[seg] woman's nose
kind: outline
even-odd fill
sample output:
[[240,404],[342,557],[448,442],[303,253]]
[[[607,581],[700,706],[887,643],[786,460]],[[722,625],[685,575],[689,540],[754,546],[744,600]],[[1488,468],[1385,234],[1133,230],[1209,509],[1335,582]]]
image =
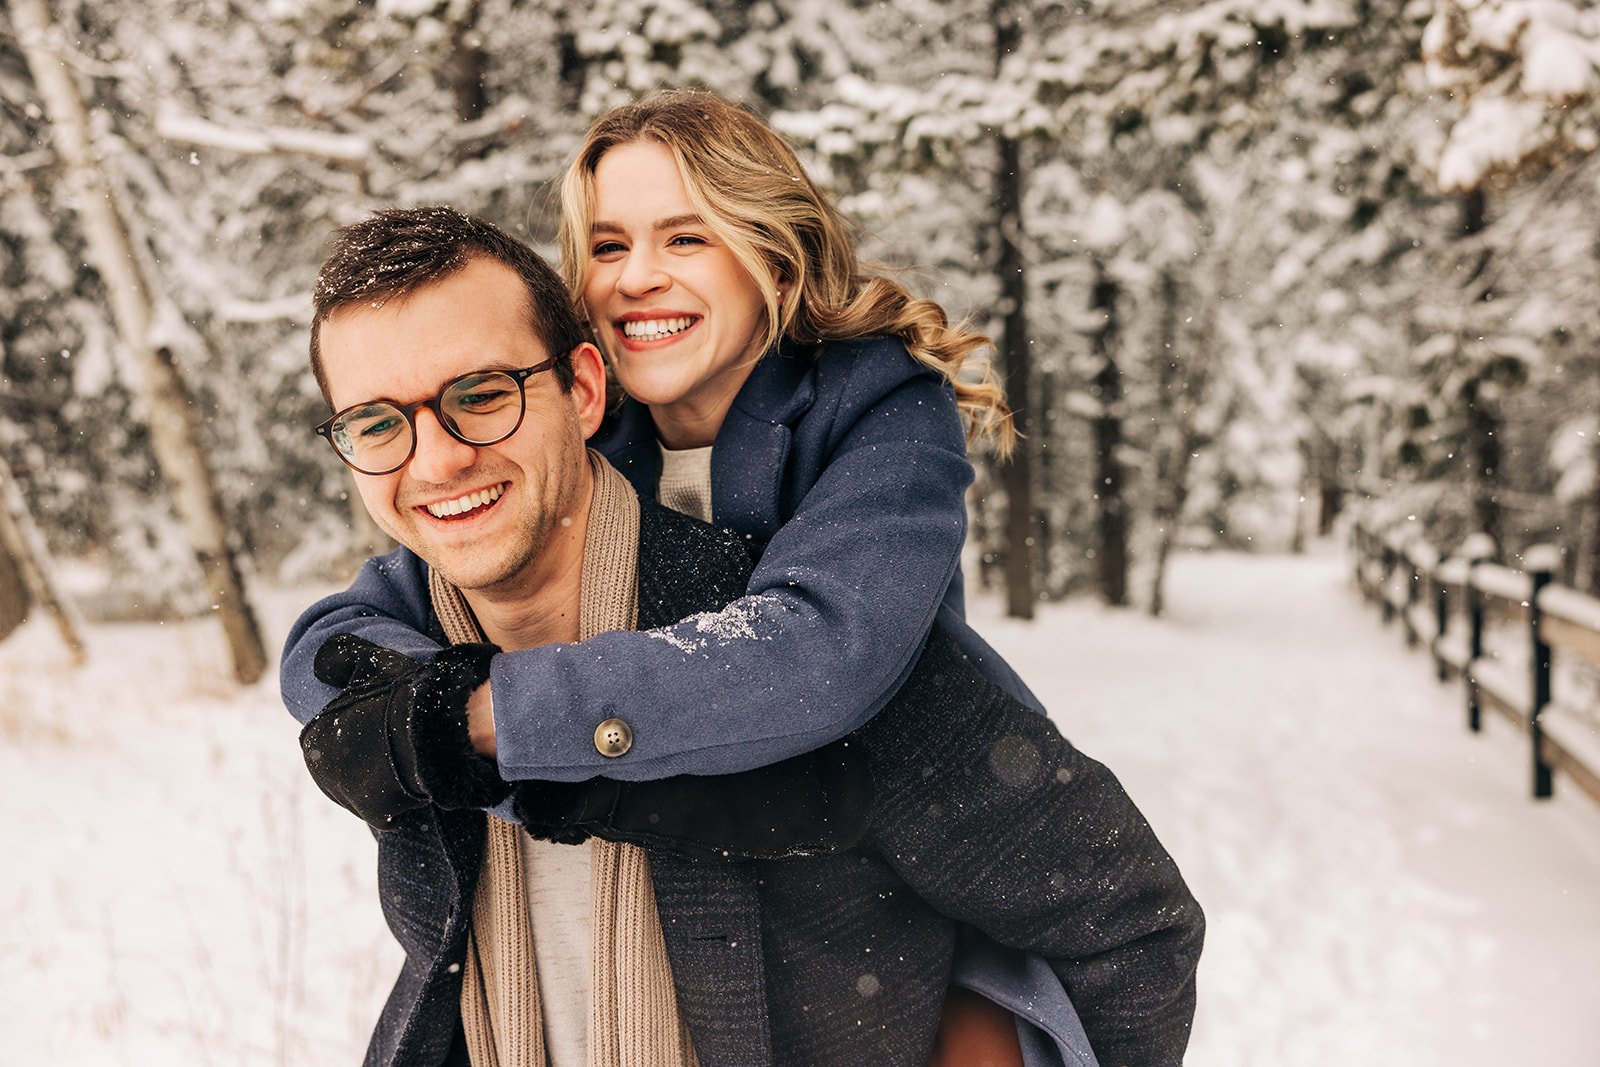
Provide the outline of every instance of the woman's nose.
[[647,249],[635,249],[628,254],[618,278],[618,290],[624,295],[631,297],[643,296],[669,287],[671,283],[670,275],[658,255]]
[[416,446],[407,469],[413,479],[430,484],[443,484],[476,461],[476,447],[459,440],[447,432],[438,418],[430,408],[422,407],[415,412],[414,419]]

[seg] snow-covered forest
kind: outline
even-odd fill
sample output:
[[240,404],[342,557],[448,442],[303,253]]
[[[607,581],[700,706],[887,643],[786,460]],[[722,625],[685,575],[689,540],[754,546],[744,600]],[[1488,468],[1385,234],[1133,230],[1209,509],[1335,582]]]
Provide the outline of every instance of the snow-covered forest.
[[[289,582],[333,574],[373,543],[342,468],[307,428],[325,414],[306,365],[308,293],[329,230],[375,207],[442,201],[491,218],[554,254],[553,179],[589,120],[609,105],[662,83],[710,85],[771,115],[862,226],[867,248],[991,334],[1028,438],[1017,463],[984,466],[972,504],[986,582],[1006,590],[1013,614],[1076,591],[1160,610],[1166,553],[1175,544],[1294,547],[1354,501],[1415,522],[1444,550],[1483,529],[1509,559],[1535,541],[1564,546],[1568,580],[1586,590],[1600,585],[1600,481],[1596,477],[1600,263],[1600,8],[1566,0],[1077,0],[762,0],[271,0],[256,7],[217,0],[8,0],[0,50],[0,455],[52,554],[109,576],[86,604],[104,614],[194,612],[228,594],[200,580],[204,566]],[[143,283],[146,315],[113,311],[128,284]],[[126,231],[121,257],[94,240],[107,217]],[[181,422],[199,447],[162,446]],[[210,487],[221,523],[195,520]]]

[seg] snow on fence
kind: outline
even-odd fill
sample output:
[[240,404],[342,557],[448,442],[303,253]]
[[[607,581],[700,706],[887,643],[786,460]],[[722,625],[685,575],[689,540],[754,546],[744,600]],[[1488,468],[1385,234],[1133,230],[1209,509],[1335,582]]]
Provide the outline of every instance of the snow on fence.
[[1401,622],[1409,646],[1429,649],[1441,683],[1460,678],[1464,686],[1467,724],[1472,731],[1482,730],[1482,711],[1494,711],[1529,736],[1534,797],[1552,796],[1554,772],[1559,771],[1600,804],[1600,714],[1595,699],[1600,687],[1600,599],[1554,583],[1560,553],[1549,545],[1531,549],[1522,556],[1526,570],[1519,571],[1488,561],[1494,544],[1480,534],[1467,538],[1453,556],[1444,560],[1432,546],[1400,529],[1384,533],[1358,523],[1351,530],[1356,582],[1364,597],[1380,606],[1384,623]]

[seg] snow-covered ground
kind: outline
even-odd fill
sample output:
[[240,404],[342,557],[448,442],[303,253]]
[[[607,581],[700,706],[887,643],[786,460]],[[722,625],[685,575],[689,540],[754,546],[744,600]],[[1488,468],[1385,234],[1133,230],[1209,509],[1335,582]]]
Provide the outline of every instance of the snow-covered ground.
[[[1459,688],[1435,684],[1428,665],[1355,598],[1341,560],[1327,547],[1307,557],[1189,555],[1174,562],[1166,621],[1080,603],[1046,607],[1032,626],[1006,620],[979,598],[974,620],[1047,701],[1067,735],[1118,772],[1179,861],[1210,919],[1191,1067],[1594,1065],[1600,1046],[1600,808],[1561,786],[1553,803],[1529,801],[1524,742],[1497,720],[1482,737],[1465,733]],[[267,682],[242,692],[227,682],[219,636],[208,624],[95,626],[90,666],[74,671],[48,623],[35,619],[0,650],[0,1064],[354,1065],[399,960],[380,919],[372,885],[373,842],[354,820],[318,795],[300,766],[293,725]],[[314,591],[272,594],[264,614],[274,636]]]

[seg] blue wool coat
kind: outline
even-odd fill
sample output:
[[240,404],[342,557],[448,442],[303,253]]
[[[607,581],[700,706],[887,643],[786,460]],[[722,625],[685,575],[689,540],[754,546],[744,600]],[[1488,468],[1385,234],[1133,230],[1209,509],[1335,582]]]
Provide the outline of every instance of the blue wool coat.
[[[979,675],[953,641],[936,628],[900,693],[852,741],[865,747],[876,794],[873,825],[859,846],[827,856],[744,862],[696,860],[651,850],[652,877],[675,985],[701,1064],[813,1067],[921,1067],[925,1062],[951,976],[1038,1021],[1019,1028],[1030,1063],[1094,1067],[1089,1034],[1113,1063],[1171,1067],[1180,1064],[1192,1012],[1202,918],[1174,865],[1109,771],[1075,750],[1040,716]],[[369,1047],[368,1065],[410,1067],[464,1063],[458,1005],[468,923],[484,839],[482,813],[426,806],[406,813],[378,835],[380,899],[407,959]],[[640,625],[654,625],[717,605],[742,590],[748,565],[737,543],[686,517],[646,503],[640,520]],[[976,947],[952,964],[965,922],[984,932]],[[1063,981],[1086,1006],[1082,1025],[1060,992]],[[1010,863],[1002,841],[1017,841],[1034,858]],[[439,637],[438,619],[429,613],[416,625]],[[403,554],[393,564],[420,570],[420,562]]]
[[[939,375],[913,360],[897,339],[871,338],[827,344],[819,354],[787,345],[758,362],[724,420],[713,450],[713,511],[716,524],[736,532],[759,559],[740,613],[750,640],[723,648],[714,662],[699,651],[703,636],[691,621],[664,630],[667,640],[642,633],[612,633],[578,645],[559,645],[496,656],[491,670],[500,769],[505,778],[580,781],[599,774],[629,780],[742,771],[814,750],[859,728],[899,689],[936,618],[983,674],[1030,706],[1042,707],[1016,675],[965,622],[959,563],[967,528],[963,493],[973,478],[954,396]],[[313,605],[291,629],[281,663],[282,691],[290,710],[305,723],[337,694],[311,673],[316,650],[333,633],[349,632],[418,658],[429,659],[439,646],[406,622],[426,610],[426,586],[380,561],[364,568],[350,589]],[[660,459],[648,410],[631,401],[590,441],[649,499],[654,499]],[[596,724],[617,714],[631,722],[635,744],[624,758],[606,759],[592,745]]]

